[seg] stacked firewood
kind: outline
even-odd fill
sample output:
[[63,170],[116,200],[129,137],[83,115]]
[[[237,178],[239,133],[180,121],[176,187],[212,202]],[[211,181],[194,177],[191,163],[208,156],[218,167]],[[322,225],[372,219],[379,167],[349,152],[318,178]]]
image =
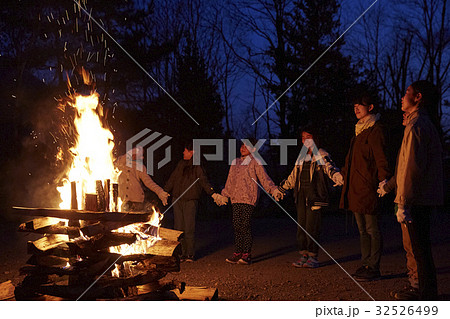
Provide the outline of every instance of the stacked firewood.
[[[21,214],[39,217],[20,225],[19,231],[43,234],[43,238],[28,242],[27,250],[31,256],[24,267],[19,270],[26,277],[15,289],[16,300],[48,300],[56,297],[65,300],[135,299],[152,300],[179,299],[185,288],[184,283],[163,280],[167,273],[180,271],[179,253],[181,232],[150,225],[148,221],[158,213],[140,212],[115,212],[34,208],[14,207],[15,211]],[[111,252],[116,250],[109,248],[127,244],[132,249],[138,242],[152,240],[155,244],[147,246],[145,252]],[[132,224],[137,232],[121,232],[122,227]]]

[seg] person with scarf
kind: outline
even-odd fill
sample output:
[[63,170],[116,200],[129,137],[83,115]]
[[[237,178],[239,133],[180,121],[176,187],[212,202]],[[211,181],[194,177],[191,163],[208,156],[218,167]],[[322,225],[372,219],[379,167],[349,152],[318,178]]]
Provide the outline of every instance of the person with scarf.
[[436,272],[431,249],[430,232],[430,216],[435,206],[443,205],[443,182],[442,147],[438,131],[438,105],[440,97],[437,87],[428,81],[416,81],[408,87],[402,101],[402,111],[405,112],[404,121],[405,129],[401,147],[398,156],[394,180],[383,182],[379,184],[379,194],[382,195],[396,188],[395,202],[397,207],[396,212],[397,221],[401,224],[403,245],[406,255],[409,284],[402,289],[392,291],[390,295],[395,299],[404,301],[421,300],[437,300],[438,294]]
[[354,213],[360,235],[361,265],[353,275],[357,281],[370,281],[380,279],[380,263],[382,252],[382,236],[379,225],[380,216],[377,190],[380,182],[389,179],[391,175],[386,154],[385,136],[384,127],[379,123],[380,115],[374,114],[375,104],[374,96],[366,92],[361,92],[353,101],[355,115],[358,120],[355,127],[355,135],[350,142],[350,148],[346,157],[345,164],[341,171],[343,178],[343,186],[340,203],[340,207]]

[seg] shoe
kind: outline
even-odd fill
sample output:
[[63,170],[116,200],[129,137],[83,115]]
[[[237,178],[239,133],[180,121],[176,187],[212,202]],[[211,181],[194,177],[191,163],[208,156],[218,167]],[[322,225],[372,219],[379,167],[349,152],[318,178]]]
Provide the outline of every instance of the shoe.
[[381,279],[381,275],[379,270],[372,269],[369,267],[367,267],[366,270],[361,271],[360,273],[354,276],[354,277],[357,281],[364,282],[380,280]]
[[194,262],[194,256],[190,255],[186,257],[185,260],[187,262]]
[[420,300],[419,290],[416,288],[409,286],[397,291],[392,291],[390,292],[390,296],[397,300],[402,301],[416,301]]
[[309,256],[307,261],[303,264],[303,268],[317,268],[319,267],[319,263],[316,257],[310,256]]
[[242,253],[233,253],[233,255],[225,260],[229,263],[235,264],[238,263],[239,259],[240,260]]
[[352,275],[353,276],[357,276],[367,271],[368,267],[369,266],[363,265],[357,269]]
[[298,260],[297,261],[292,263],[293,266],[299,268],[303,268],[303,265],[307,262],[308,258],[308,255],[304,254],[306,255],[302,255],[302,257]]
[[179,258],[180,258],[180,263],[187,261],[186,260],[186,256],[181,255]]
[[249,265],[251,262],[251,257],[250,253],[244,253],[240,256],[242,257],[238,260],[238,264]]

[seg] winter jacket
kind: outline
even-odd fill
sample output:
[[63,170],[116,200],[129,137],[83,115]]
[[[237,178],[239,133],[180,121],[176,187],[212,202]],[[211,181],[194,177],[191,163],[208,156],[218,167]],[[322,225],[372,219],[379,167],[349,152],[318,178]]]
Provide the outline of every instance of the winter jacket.
[[159,194],[164,190],[154,182],[146,172],[146,166],[130,159],[131,167],[127,166],[127,154],[121,156],[116,160],[115,165],[121,172],[118,179],[119,189],[119,196],[123,202],[129,201],[136,202],[144,202],[145,195],[141,185],[141,182],[148,188],[159,196]]
[[183,201],[193,200],[197,200],[201,197],[202,188],[208,195],[212,195],[214,191],[207,178],[205,171],[201,165],[193,165],[193,159],[187,160],[182,159],[178,163],[175,169],[170,176],[164,188],[164,190],[168,192],[173,196],[173,200],[179,198]]
[[374,125],[364,130],[359,134],[352,138],[349,151],[346,157],[345,164],[341,172],[344,179],[344,183],[341,195],[340,208],[351,210],[352,212],[366,214],[377,214],[378,196],[377,191],[379,182],[390,178],[391,174],[386,155],[385,135],[383,127],[378,120]]
[[225,187],[220,194],[231,199],[231,203],[238,203],[249,204],[255,206],[259,198],[260,190],[257,183],[259,183],[270,195],[277,187],[267,174],[262,164],[251,155],[244,158],[236,158],[231,165]]
[[[307,199],[307,205],[311,207],[314,206],[328,206],[329,198],[328,189],[329,191],[327,176],[331,179],[335,173],[340,171],[339,170],[332,161],[328,153],[324,149],[319,149],[318,154],[313,156],[310,167],[310,177],[311,185]],[[300,159],[287,179],[281,183],[282,191],[292,189],[294,189],[294,198],[296,203],[301,184],[300,186],[300,177],[303,167],[304,159]]]
[[420,109],[408,115],[408,122],[405,129],[401,147],[398,156],[398,160],[396,170],[396,178],[397,190],[395,203],[406,206],[417,205],[423,205],[430,206],[443,204],[443,179],[442,148],[437,130],[430,120],[426,110]]

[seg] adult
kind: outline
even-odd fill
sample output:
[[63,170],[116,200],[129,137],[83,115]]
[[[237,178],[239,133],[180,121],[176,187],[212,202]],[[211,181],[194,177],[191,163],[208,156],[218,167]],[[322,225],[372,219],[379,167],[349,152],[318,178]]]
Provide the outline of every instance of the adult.
[[407,113],[405,129],[396,167],[396,183],[397,189],[395,201],[398,207],[396,212],[397,220],[402,225],[403,243],[407,259],[408,274],[411,285],[401,290],[392,292],[391,296],[398,300],[437,300],[437,285],[436,272],[431,250],[430,233],[430,216],[434,207],[443,204],[443,180],[442,147],[437,129],[437,108],[439,101],[439,93],[435,86],[427,81],[416,81],[408,87],[402,101],[402,110]]
[[380,182],[389,178],[391,174],[388,165],[385,147],[385,135],[383,125],[379,122],[380,114],[375,114],[375,98],[367,92],[361,92],[353,101],[355,115],[358,121],[355,126],[355,135],[350,142],[350,148],[346,157],[345,164],[341,172],[344,180],[340,203],[341,208],[352,211],[356,220],[360,236],[361,265],[353,275],[357,281],[370,281],[380,279],[380,263],[382,252],[382,236],[379,225],[380,214],[379,210],[377,189]]

